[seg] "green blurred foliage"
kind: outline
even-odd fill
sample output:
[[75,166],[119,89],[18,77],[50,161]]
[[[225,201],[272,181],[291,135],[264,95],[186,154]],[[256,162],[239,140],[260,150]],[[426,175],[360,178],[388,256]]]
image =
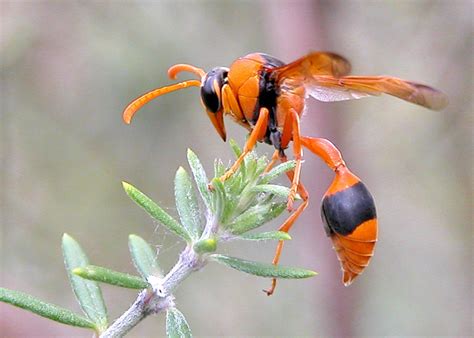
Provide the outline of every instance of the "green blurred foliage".
[[[319,198],[331,179],[331,173],[307,152],[302,176],[312,197],[307,213],[301,219],[284,251],[283,264],[311,267],[320,273],[317,278],[289,283],[282,281],[273,298],[267,298],[260,290],[269,286],[259,279],[216,266],[206,267],[206,274],[195,274],[177,291],[177,300],[196,336],[252,335],[256,336],[321,335],[471,335],[472,305],[472,75],[472,3],[468,1],[221,1],[28,2],[3,0],[0,4],[0,61],[1,65],[0,148],[1,285],[23,291],[56,304],[77,310],[62,264],[60,238],[65,231],[81,241],[93,264],[109,266],[120,271],[134,272],[127,250],[127,234],[137,233],[161,249],[159,262],[165,270],[172,265],[182,244],[154,224],[122,193],[122,179],[142,187],[174,216],[173,178],[177,168],[186,163],[186,149],[191,146],[210,173],[214,157],[233,158],[202,111],[196,87],[160,98],[140,111],[130,127],[121,123],[121,110],[131,99],[151,89],[170,83],[165,70],[174,63],[191,63],[207,69],[217,65],[228,65],[237,57],[253,51],[264,51],[289,61],[311,50],[334,50],[352,60],[355,74],[388,74],[424,82],[449,93],[451,104],[444,112],[433,112],[387,97],[329,104],[311,103],[302,127],[306,135],[327,137],[339,146],[349,166],[364,180],[376,199],[381,227],[379,243],[369,269],[349,288],[342,287],[338,263],[319,221]],[[87,336],[87,332],[53,324],[1,304],[0,332],[13,336],[50,335]],[[105,287],[104,296],[113,319],[125,310],[136,294]],[[235,243],[227,254],[246,253],[249,259],[272,259],[273,244]],[[148,319],[133,332],[139,337],[164,332],[165,316]],[[227,120],[228,134],[243,143],[245,131]],[[271,153],[271,148],[262,144],[257,151]]]

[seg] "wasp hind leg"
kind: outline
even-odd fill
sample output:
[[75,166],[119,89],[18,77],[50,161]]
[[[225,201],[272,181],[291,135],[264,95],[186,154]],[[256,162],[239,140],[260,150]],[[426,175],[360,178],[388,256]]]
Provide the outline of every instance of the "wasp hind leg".
[[[295,222],[306,208],[309,200],[309,196],[305,188],[300,181],[300,176],[302,160],[302,145],[300,139],[300,128],[299,117],[297,113],[294,109],[290,109],[286,119],[282,135],[282,145],[286,146],[292,136],[293,141],[293,149],[296,166],[292,171],[287,172],[287,175],[291,182],[292,182],[289,195],[287,199],[287,209],[292,212],[293,208],[293,205],[297,192],[302,199],[302,203],[297,208],[280,227],[278,230],[284,232],[289,232]],[[280,240],[277,246],[275,254],[272,263],[276,266],[279,262],[284,243],[284,241]],[[277,280],[274,277],[270,289],[264,290],[269,296],[272,295],[276,287]],[[288,161],[286,157],[283,153],[279,153],[280,160],[284,162]]]
[[[285,221],[278,230],[284,232],[288,233],[298,218],[306,208],[308,204],[309,200],[309,196],[304,186],[299,181],[297,188],[298,194],[302,197],[302,202],[297,208]],[[273,259],[272,264],[278,265],[283,247],[285,241],[281,240],[278,243],[275,254]],[[269,296],[272,295],[276,288],[277,280],[273,277],[270,289],[266,290],[262,290]],[[294,171],[290,171],[286,173],[292,183],[294,179]],[[280,157],[281,162],[286,162],[287,160],[286,156]]]

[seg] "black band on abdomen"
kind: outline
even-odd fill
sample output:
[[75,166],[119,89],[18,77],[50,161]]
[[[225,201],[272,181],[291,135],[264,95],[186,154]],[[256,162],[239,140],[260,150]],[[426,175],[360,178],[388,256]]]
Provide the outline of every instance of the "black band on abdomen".
[[323,197],[321,213],[327,235],[331,236],[334,232],[344,236],[351,234],[358,226],[369,220],[376,218],[376,211],[374,201],[370,193],[361,181],[348,188],[340,191],[335,194]]

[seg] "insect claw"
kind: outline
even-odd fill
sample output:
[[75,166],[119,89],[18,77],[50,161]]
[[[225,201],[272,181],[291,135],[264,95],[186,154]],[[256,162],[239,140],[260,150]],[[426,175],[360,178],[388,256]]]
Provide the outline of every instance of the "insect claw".
[[295,201],[288,199],[287,204],[287,210],[288,212],[292,212],[294,210],[293,207],[293,202]]
[[270,296],[274,293],[276,286],[276,279],[274,278],[273,277],[271,286],[269,290],[263,289],[262,291],[266,293],[268,297],[269,296]]

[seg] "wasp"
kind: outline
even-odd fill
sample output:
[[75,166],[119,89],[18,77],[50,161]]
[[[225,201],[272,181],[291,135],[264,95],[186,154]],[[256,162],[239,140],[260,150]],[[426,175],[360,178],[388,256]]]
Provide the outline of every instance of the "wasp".
[[[295,168],[287,174],[291,182],[291,187],[287,202],[287,208],[291,213],[278,230],[288,232],[308,205],[309,195],[300,179],[304,147],[321,158],[334,173],[335,177],[322,199],[321,214],[325,232],[331,239],[342,269],[342,283],[348,287],[364,270],[373,256],[378,234],[378,225],[374,200],[368,189],[357,176],[350,171],[338,149],[327,139],[302,136],[300,130],[301,118],[306,108],[306,100],[311,97],[324,102],[342,101],[386,94],[435,110],[445,108],[448,98],[441,92],[429,86],[388,76],[349,76],[351,65],[344,57],[330,52],[313,52],[287,64],[265,53],[254,53],[238,58],[228,67],[216,67],[206,73],[203,69],[187,64],[177,64],[168,69],[168,76],[175,80],[179,72],[189,72],[199,78],[152,90],[131,102],[123,112],[124,122],[129,124],[136,111],[155,97],[192,86],[200,87],[201,102],[211,122],[222,139],[226,141],[226,132],[223,115],[228,115],[237,123],[247,129],[250,133],[240,156],[220,179],[224,181],[238,169],[245,156],[253,149],[257,142],[265,142],[275,148],[268,170],[279,160],[283,162],[287,161],[286,151],[290,146],[296,163]],[[272,264],[278,264],[283,247],[283,241],[279,241]],[[274,292],[277,281],[273,278],[270,290],[264,290],[269,296]],[[302,201],[295,210],[293,205],[297,193]]]

